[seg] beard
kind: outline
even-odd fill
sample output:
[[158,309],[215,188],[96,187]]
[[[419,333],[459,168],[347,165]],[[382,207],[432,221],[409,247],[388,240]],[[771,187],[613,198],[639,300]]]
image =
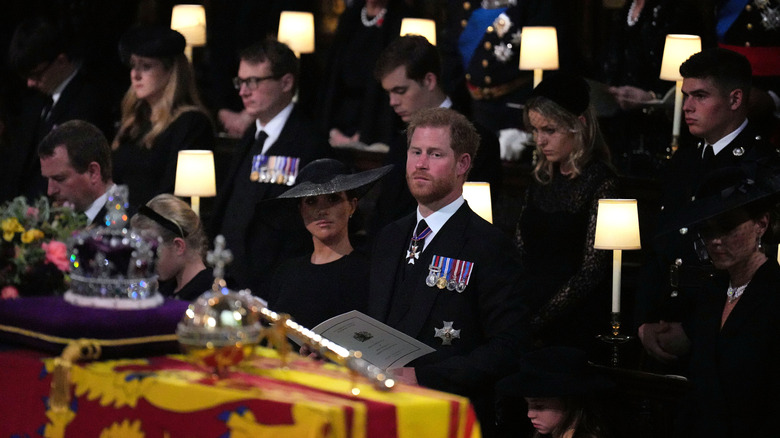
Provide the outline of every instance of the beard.
[[429,204],[443,199],[453,191],[457,182],[456,180],[449,180],[432,177],[430,174],[422,173],[429,178],[427,181],[413,181],[413,175],[406,175],[407,184],[412,195],[420,204]]

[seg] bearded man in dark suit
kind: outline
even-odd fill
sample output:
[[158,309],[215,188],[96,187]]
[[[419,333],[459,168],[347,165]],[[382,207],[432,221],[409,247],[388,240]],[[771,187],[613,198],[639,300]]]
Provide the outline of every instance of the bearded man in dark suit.
[[471,399],[486,435],[490,435],[494,419],[492,390],[496,380],[510,372],[526,341],[526,311],[520,300],[521,267],[515,249],[509,238],[473,212],[462,197],[462,189],[479,144],[479,137],[473,125],[461,114],[446,108],[429,108],[417,112],[409,119],[406,177],[409,188],[418,205],[416,212],[386,226],[376,238],[372,258],[368,309],[371,316],[438,350],[410,363],[409,367],[396,370],[397,379],[467,396]]

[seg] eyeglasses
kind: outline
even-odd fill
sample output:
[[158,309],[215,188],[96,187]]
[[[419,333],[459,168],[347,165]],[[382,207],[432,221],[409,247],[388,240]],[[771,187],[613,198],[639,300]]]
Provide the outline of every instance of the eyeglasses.
[[280,76],[274,75],[259,77],[250,77],[243,79],[239,77],[235,77],[232,81],[235,89],[240,91],[241,85],[245,84],[249,90],[254,90],[258,88],[261,82],[268,80],[276,80],[280,78]]

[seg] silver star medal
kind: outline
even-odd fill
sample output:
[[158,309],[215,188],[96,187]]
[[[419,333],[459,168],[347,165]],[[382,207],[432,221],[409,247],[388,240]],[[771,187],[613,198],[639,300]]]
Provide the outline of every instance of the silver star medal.
[[512,49],[512,45],[502,42],[494,47],[494,55],[498,61],[504,63],[508,61],[512,57],[513,53]]
[[460,338],[460,329],[453,329],[453,321],[443,321],[443,328],[435,328],[435,337],[442,339],[442,345],[451,345],[453,339],[457,339]]
[[780,27],[780,6],[773,8],[767,5],[766,8],[762,8],[761,13],[761,20],[763,27],[767,30],[774,30]]
[[509,16],[502,12],[493,22],[493,26],[499,38],[503,38],[506,33],[510,30],[513,24]]

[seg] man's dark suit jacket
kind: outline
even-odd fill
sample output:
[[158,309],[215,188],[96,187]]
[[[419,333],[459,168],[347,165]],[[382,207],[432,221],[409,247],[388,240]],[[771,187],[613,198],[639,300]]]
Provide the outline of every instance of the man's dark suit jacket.
[[726,299],[728,279],[724,277],[710,283],[699,296],[696,302],[696,311],[690,331],[692,345],[690,377],[694,387],[691,398],[684,401],[680,418],[681,426],[677,436],[710,438],[731,437],[760,437],[777,436],[776,416],[780,409],[780,321],[776,316],[780,310],[780,266],[770,258],[756,272],[721,329],[721,318]]
[[[712,158],[711,162],[705,167],[702,161],[704,142],[697,147],[682,147],[674,154],[661,178],[661,209],[656,231],[656,236],[645,257],[648,261],[643,268],[642,279],[638,284],[635,320],[638,326],[646,322],[656,322],[661,319],[669,321],[684,321],[690,314],[694,298],[704,279],[697,273],[703,273],[701,266],[709,266],[709,262],[701,262],[694,250],[694,233],[681,233],[679,229],[672,229],[670,224],[676,222],[676,214],[686,207],[695,194],[705,174],[714,170],[736,166],[745,166],[749,169],[759,162],[777,158],[778,154],[765,139],[760,136],[750,122],[743,131],[727,146]],[[672,296],[669,274],[670,265],[678,258],[684,271],[680,276],[678,292]]]
[[97,126],[107,137],[108,141],[112,140],[111,118],[113,107],[119,102],[112,102],[110,94],[101,89],[94,79],[81,69],[63,90],[57,103],[52,108],[46,122],[40,118],[48,98],[36,93],[24,105],[17,122],[8,126],[11,133],[11,146],[4,166],[6,170],[3,180],[7,182],[2,190],[3,201],[21,194],[33,198],[46,194],[47,188],[46,179],[41,176],[40,163],[37,151],[39,143],[54,127],[71,120],[84,120]]
[[[438,350],[413,362],[419,384],[437,389],[469,396],[477,396],[491,390],[496,379],[511,371],[526,338],[526,312],[519,295],[521,272],[519,260],[512,242],[498,230],[473,212],[465,203],[445,224],[416,261],[414,270],[398,284],[398,271],[406,266],[405,256],[416,221],[416,213],[388,225],[376,238],[372,256],[368,310],[370,315]],[[462,293],[426,286],[425,281],[434,254],[474,263],[470,282]],[[440,339],[434,337],[436,327],[442,329],[445,321],[452,322],[454,329],[460,330],[460,338],[452,340],[452,345],[443,345]],[[395,294],[404,294],[408,307],[406,314],[397,321],[388,320]]]
[[[246,133],[237,147],[230,169],[218,192],[212,223],[210,228],[212,237],[223,232],[223,224],[227,215],[243,215],[247,225],[246,229],[233,232],[245,238],[226,242],[233,255],[233,261],[228,269],[238,287],[250,287],[253,292],[262,296],[261,290],[270,277],[278,262],[286,258],[301,255],[311,248],[311,237],[302,225],[298,227],[291,227],[289,223],[290,215],[271,211],[261,201],[273,199],[290,188],[286,185],[263,183],[253,183],[254,192],[239,194],[246,199],[244,206],[240,211],[227,211],[228,203],[238,178],[249,178],[248,174],[240,175],[239,170],[255,138],[256,128],[252,127]],[[300,158],[299,170],[313,160],[331,156],[332,152],[324,137],[318,136],[313,124],[306,118],[296,106],[291,113],[279,137],[265,154]]]

